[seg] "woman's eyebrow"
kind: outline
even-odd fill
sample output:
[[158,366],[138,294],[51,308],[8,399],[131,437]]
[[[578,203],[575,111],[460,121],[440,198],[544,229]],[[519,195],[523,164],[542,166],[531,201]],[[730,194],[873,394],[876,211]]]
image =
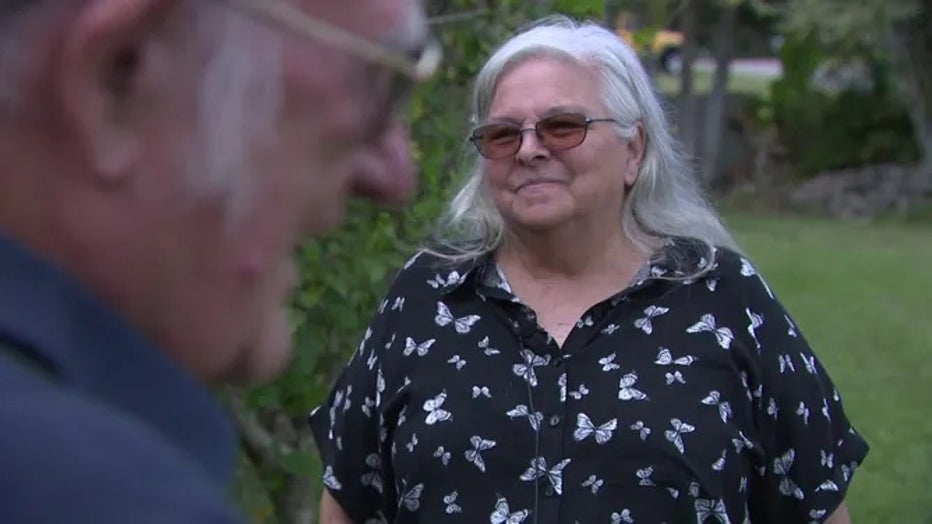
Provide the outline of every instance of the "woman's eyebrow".
[[570,104],[565,104],[551,107],[539,115],[544,118],[558,114],[567,113],[573,113],[588,114],[588,109],[578,105]]

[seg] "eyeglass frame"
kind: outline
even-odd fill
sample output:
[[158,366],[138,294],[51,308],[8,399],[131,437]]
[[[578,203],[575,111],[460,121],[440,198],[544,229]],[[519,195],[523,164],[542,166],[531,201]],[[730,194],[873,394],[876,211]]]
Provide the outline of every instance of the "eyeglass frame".
[[[504,122],[500,123],[488,123],[475,127],[470,134],[469,140],[474,146],[479,154],[488,159],[502,159],[517,154],[523,144],[524,135],[528,132],[534,132],[538,140],[543,146],[552,151],[564,151],[572,149],[579,146],[584,142],[588,135],[588,131],[592,123],[603,122],[611,122],[619,125],[618,119],[612,118],[594,118],[578,112],[565,112],[548,116],[537,121],[533,126],[522,128],[516,124],[512,124]],[[584,120],[583,135],[579,142],[571,146],[555,149],[546,145],[538,128],[540,124],[552,118],[566,115],[583,116]],[[514,151],[508,154],[499,156],[489,156],[484,153],[479,143],[481,137],[476,134],[481,130],[495,125],[512,126],[517,129],[518,137]]]
[[316,39],[347,51],[361,58],[380,64],[417,83],[422,83],[430,79],[438,70],[442,57],[442,49],[438,40],[430,37],[420,51],[419,57],[415,59],[389,47],[374,42],[312,16],[292,5],[285,0],[223,0],[229,5],[245,13],[264,19],[273,24],[306,37]]

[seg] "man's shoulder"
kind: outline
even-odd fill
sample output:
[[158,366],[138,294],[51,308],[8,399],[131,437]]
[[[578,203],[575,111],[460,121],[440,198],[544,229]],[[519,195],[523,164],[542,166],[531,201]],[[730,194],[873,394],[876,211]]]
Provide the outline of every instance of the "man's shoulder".
[[0,514],[33,522],[127,522],[232,523],[241,521],[225,502],[223,487],[211,480],[203,469],[154,430],[132,415],[99,403],[61,386],[17,362],[0,357],[0,379],[11,379],[0,386],[0,467]]

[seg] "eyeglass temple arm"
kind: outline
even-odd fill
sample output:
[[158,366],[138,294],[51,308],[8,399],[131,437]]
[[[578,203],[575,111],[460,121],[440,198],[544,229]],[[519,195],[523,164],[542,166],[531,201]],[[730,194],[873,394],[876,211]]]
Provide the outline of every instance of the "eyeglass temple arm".
[[378,63],[384,64],[417,81],[421,82],[430,78],[439,63],[441,56],[440,47],[435,42],[431,42],[416,62],[408,57],[383,46],[375,44],[328,23],[310,16],[283,0],[225,0],[231,5],[241,10],[266,19],[271,22],[308,37],[320,39]]

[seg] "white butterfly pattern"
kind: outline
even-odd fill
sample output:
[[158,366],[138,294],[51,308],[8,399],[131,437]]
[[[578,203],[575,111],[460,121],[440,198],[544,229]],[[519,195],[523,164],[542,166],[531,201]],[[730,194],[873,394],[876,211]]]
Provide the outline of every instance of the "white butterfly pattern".
[[505,413],[512,418],[523,417],[527,418],[533,430],[537,431],[543,418],[543,414],[539,412],[532,413],[527,406],[523,404],[519,404],[514,408]]
[[427,425],[432,425],[438,422],[452,421],[453,417],[452,413],[441,408],[447,397],[446,392],[442,392],[433,398],[426,400],[423,405],[423,409],[427,414],[425,421]]
[[336,477],[333,470],[332,466],[327,465],[322,475],[323,482],[325,486],[332,490],[337,491],[342,489],[342,484]]
[[406,337],[405,344],[405,348],[403,352],[404,356],[409,356],[414,353],[422,357],[427,355],[430,349],[437,340],[432,338],[420,343],[415,342],[411,337]]
[[412,453],[414,452],[414,448],[417,446],[418,442],[417,435],[416,433],[412,433],[412,438],[411,440],[406,446],[409,452]]
[[566,465],[570,463],[571,459],[564,459],[548,470],[545,457],[538,456],[533,459],[529,467],[519,478],[524,481],[532,481],[545,476],[549,481],[555,493],[559,495],[562,494],[562,472]]
[[718,391],[712,390],[706,397],[701,400],[701,403],[707,405],[717,407],[723,423],[727,423],[729,418],[732,416],[732,412],[731,407],[728,401],[722,401],[720,393]]
[[587,388],[585,384],[580,384],[576,391],[569,392],[569,395],[576,400],[580,400],[589,393],[589,389]]
[[443,501],[446,506],[445,510],[447,514],[451,514],[458,513],[462,512],[462,508],[456,503],[458,496],[458,491],[453,491],[443,497]]
[[791,372],[795,373],[796,371],[791,355],[787,354],[778,354],[778,360],[781,374],[788,370]]
[[604,480],[598,478],[594,475],[590,475],[587,480],[582,483],[582,487],[590,487],[592,494],[597,494],[599,490],[602,486],[604,484]]
[[760,350],[762,346],[759,341],[757,335],[757,331],[764,323],[764,319],[762,315],[752,312],[749,308],[745,308],[745,312],[749,320],[749,324],[747,328],[747,331],[754,341],[757,349]]
[[458,355],[454,355],[454,356],[447,360],[447,363],[454,365],[458,371],[462,369],[467,363],[465,359],[464,359]]
[[778,476],[782,477],[780,481],[779,488],[782,495],[795,497],[800,500],[804,500],[804,494],[800,488],[795,484],[789,476],[795,457],[795,450],[791,448],[781,456],[774,460],[774,471]]
[[771,416],[775,421],[778,416],[779,408],[774,398],[770,398],[769,403],[767,409],[767,414]]
[[466,450],[464,454],[466,459],[477,467],[480,471],[484,472],[486,471],[486,467],[484,459],[481,454],[481,452],[491,449],[496,446],[496,442],[492,440],[488,440],[476,435],[475,435],[470,438],[471,449]]
[[512,365],[514,374],[523,378],[533,387],[537,387],[537,377],[534,368],[547,365],[550,361],[550,355],[540,356],[527,349],[523,349],[520,354],[524,362]]
[[646,441],[651,432],[650,428],[646,426],[644,422],[639,420],[630,426],[631,430],[640,432],[638,433],[642,441]]
[[490,343],[489,338],[490,337],[486,336],[478,343],[478,347],[483,350],[484,356],[491,356],[500,354],[500,350],[494,348],[489,345]]
[[472,386],[472,398],[475,399],[479,397],[479,396],[483,396],[487,398],[492,398],[488,386]]
[[721,454],[719,458],[713,463],[712,468],[715,471],[723,471],[725,466],[727,453],[727,449],[724,449]]
[[676,365],[681,366],[689,366],[698,360],[698,358],[692,355],[688,355],[674,359],[670,350],[664,347],[660,347],[655,363],[662,366]]
[[683,439],[683,435],[690,433],[695,431],[695,427],[674,417],[670,422],[673,429],[671,430],[666,430],[664,434],[667,440],[671,442],[681,454],[685,454],[685,445]]
[[686,329],[686,333],[699,333],[708,332],[713,333],[716,338],[718,344],[724,349],[730,349],[730,345],[734,338],[732,331],[726,327],[716,327],[716,320],[713,315],[708,313],[701,316],[699,321]]
[[815,354],[808,356],[804,353],[800,353],[800,356],[804,363],[806,370],[809,374],[817,374]]
[[697,522],[701,524],[710,519],[721,524],[729,524],[729,519],[724,502],[720,499],[715,500],[709,499],[703,499],[699,498],[694,501],[695,508],[697,515]]
[[665,375],[666,381],[666,385],[671,385],[675,382],[678,382],[682,384],[686,383],[680,371],[677,370],[672,373],[668,372]]
[[634,322],[635,327],[641,329],[644,333],[649,335],[653,333],[653,328],[652,319],[667,313],[669,312],[669,308],[651,305],[644,310],[645,316],[637,319]]
[[380,470],[380,466],[381,462],[380,457],[377,453],[371,453],[365,457],[365,462],[369,469],[369,471],[362,476],[361,480],[362,486],[369,486],[376,490],[379,493],[383,493],[383,485]]
[[405,508],[410,512],[416,512],[420,506],[420,498],[423,492],[424,487],[424,483],[419,483],[403,494],[399,502],[399,507],[403,506]]
[[454,317],[448,306],[442,302],[437,301],[437,313],[435,317],[435,323],[439,326],[444,327],[452,324],[455,330],[459,334],[466,334],[470,332],[472,328],[481,318],[479,315],[472,314],[461,317]]
[[439,458],[444,466],[448,465],[451,458],[451,453],[445,450],[444,446],[439,446],[435,452],[434,452],[432,457]]
[[460,275],[457,271],[453,270],[446,278],[437,273],[432,279],[427,280],[427,284],[435,289],[451,287],[458,285],[464,281],[466,275]]
[[639,390],[634,387],[638,379],[637,373],[633,371],[624,375],[620,380],[618,398],[625,401],[632,400],[645,400],[649,398],[645,393]]
[[808,426],[808,424],[810,413],[809,409],[804,402],[801,401],[796,411],[796,414],[802,417],[804,422],[804,425]]
[[614,362],[617,356],[616,352],[609,355],[598,360],[598,362],[602,367],[602,371],[607,372],[617,369],[619,369],[619,365]]
[[834,491],[836,492],[840,490],[836,483],[831,480],[826,480],[814,491]]
[[396,297],[391,307],[392,312],[393,311],[402,311],[404,307],[405,301],[405,297]]
[[509,503],[504,497],[498,496],[494,509],[490,517],[490,524],[519,524],[525,521],[530,512],[526,509],[514,512],[510,512]]
[[788,330],[787,334],[794,338],[798,338],[798,331],[796,326],[787,313],[783,315],[788,325]]
[[595,425],[587,414],[580,412],[577,416],[577,428],[574,432],[573,436],[576,441],[580,442],[592,436],[597,444],[604,444],[611,440],[613,433],[617,427],[617,419],[613,418],[598,426]]
[[653,469],[650,465],[648,467],[636,470],[636,475],[639,479],[638,484],[641,486],[656,486],[651,477],[653,473]]

